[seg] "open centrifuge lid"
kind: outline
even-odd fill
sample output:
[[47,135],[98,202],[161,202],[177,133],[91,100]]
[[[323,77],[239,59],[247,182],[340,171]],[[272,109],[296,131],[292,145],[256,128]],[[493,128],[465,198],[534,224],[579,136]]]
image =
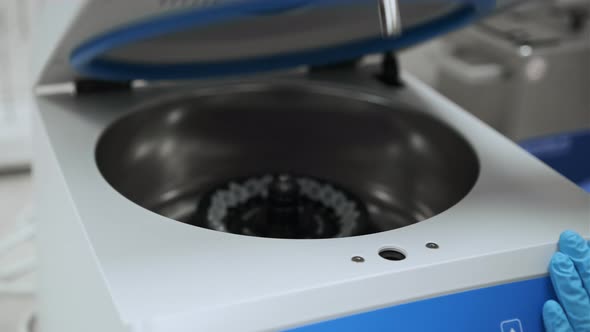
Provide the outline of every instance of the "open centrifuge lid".
[[[151,1],[121,0],[117,1],[87,0],[74,9],[66,8],[61,9],[70,13],[65,20],[56,23],[55,16],[60,14],[52,1],[53,17],[46,15],[50,44],[52,31],[58,35],[44,60],[42,55],[38,81],[42,84],[69,81],[81,76],[109,80],[128,80],[189,79],[242,74],[283,69],[304,65],[320,65],[351,59],[367,54],[402,48],[421,42],[470,23],[495,7],[496,0],[218,0],[165,0]],[[386,26],[387,21],[395,26]]]

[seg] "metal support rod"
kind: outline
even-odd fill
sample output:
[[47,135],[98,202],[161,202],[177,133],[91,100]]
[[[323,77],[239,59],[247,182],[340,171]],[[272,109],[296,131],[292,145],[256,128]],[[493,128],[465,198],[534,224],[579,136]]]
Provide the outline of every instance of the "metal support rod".
[[397,0],[379,0],[379,7],[380,21],[381,27],[383,38],[392,37],[400,34],[402,29],[401,23],[401,19]]

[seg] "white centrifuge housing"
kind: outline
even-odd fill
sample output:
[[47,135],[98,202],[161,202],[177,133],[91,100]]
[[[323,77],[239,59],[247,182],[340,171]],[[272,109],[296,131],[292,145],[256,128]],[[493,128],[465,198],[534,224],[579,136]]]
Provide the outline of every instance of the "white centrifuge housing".
[[398,76],[395,59],[388,53],[381,67],[352,61],[366,54],[386,52],[414,44],[469,23],[501,5],[492,0],[430,1],[307,0],[193,1],[49,1],[42,11],[36,63],[38,87],[73,81],[77,93],[40,94],[34,123],[35,171],[37,182],[41,265],[39,319],[40,332],[107,332],[254,331],[541,331],[541,306],[552,294],[546,268],[560,233],[568,228],[590,236],[590,197],[576,186],[473,117],[410,76]]

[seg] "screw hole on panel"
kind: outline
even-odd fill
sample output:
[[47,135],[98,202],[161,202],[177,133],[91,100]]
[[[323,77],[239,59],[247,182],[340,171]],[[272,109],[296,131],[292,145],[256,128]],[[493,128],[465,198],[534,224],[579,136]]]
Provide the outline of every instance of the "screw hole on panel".
[[440,247],[437,243],[431,242],[426,244],[426,247],[430,249],[439,249]]
[[361,263],[365,262],[365,261],[364,257],[360,256],[355,256],[351,258],[352,261],[356,263]]

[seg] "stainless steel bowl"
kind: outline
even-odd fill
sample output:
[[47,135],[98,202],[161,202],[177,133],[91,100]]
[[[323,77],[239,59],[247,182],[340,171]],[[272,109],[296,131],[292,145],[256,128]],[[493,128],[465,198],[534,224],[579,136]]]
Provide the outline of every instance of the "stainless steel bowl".
[[182,222],[190,222],[201,196],[212,187],[228,179],[260,174],[285,172],[303,174],[334,183],[357,196],[366,206],[372,224],[370,233],[385,231],[413,224],[445,211],[463,199],[476,182],[479,171],[479,160],[468,142],[451,128],[437,120],[408,106],[377,95],[361,93],[346,89],[312,85],[261,84],[226,85],[197,91],[181,97],[162,100],[124,116],[109,127],[99,140],[96,152],[97,165],[106,180],[122,195],[144,208]]

